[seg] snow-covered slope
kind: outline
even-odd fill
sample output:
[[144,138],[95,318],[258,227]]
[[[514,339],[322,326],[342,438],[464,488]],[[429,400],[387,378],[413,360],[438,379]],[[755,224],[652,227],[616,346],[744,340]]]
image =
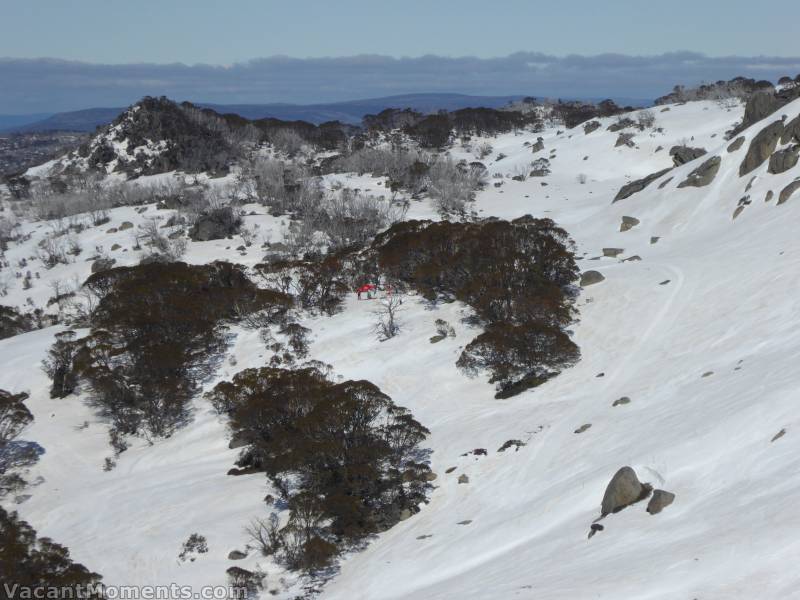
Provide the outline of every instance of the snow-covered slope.
[[[655,113],[657,131],[635,132],[635,147],[615,147],[618,133],[605,130],[616,119],[603,119],[601,128],[586,135],[581,128],[493,138],[493,154],[483,160],[490,172],[505,175],[478,195],[475,208],[482,217],[548,216],[567,229],[578,245],[582,269],[602,272],[606,281],[583,290],[573,336],[583,355],[580,363],[541,387],[509,400],[493,400],[494,389],[481,379],[467,379],[454,365],[461,348],[475,335],[458,319],[464,307],[454,303],[432,310],[412,299],[404,305],[402,334],[382,344],[372,335],[374,305],[349,298],[341,314],[304,320],[313,331],[312,356],[332,365],[338,376],[372,381],[429,428],[435,488],[422,511],[374,539],[365,551],[347,557],[320,597],[335,600],[516,598],[572,600],[576,598],[675,599],[786,598],[796,596],[800,578],[793,566],[799,548],[800,517],[793,507],[800,490],[800,420],[796,408],[795,356],[800,352],[800,327],[797,273],[800,266],[799,195],[777,207],[778,192],[800,175],[798,166],[778,176],[767,173],[766,163],[744,178],[738,172],[750,141],[770,121],[800,114],[800,100],[747,131],[742,149],[729,153],[724,135],[743,114],[712,102],[691,103]],[[274,565],[254,554],[235,564],[226,555],[247,542],[243,528],[251,518],[266,516],[262,498],[268,491],[263,475],[226,477],[237,452],[228,449],[224,426],[201,399],[196,402],[194,422],[168,440],[141,444],[122,454],[114,471],[101,470],[108,449],[105,425],[77,399],[50,400],[39,362],[54,338],[52,328],[0,341],[0,389],[31,391],[29,405],[37,420],[24,435],[47,449],[31,475],[44,478],[16,508],[41,532],[69,546],[74,556],[116,584],[224,584],[227,566],[265,567],[275,597],[292,597],[297,592]],[[625,464],[634,468],[642,480],[677,494],[674,503],[658,515],[649,515],[641,502],[601,521],[606,529],[587,539],[609,478]],[[638,194],[612,204],[621,185],[672,165],[668,148],[681,143],[706,148],[710,154],[673,170]],[[217,379],[263,363],[264,349],[256,335],[241,331]],[[243,260],[222,241],[190,244],[186,259],[193,263],[221,257]],[[719,173],[707,187],[677,187],[694,169],[714,155],[722,158]],[[193,531],[207,536],[210,551],[192,563],[176,561],[180,546]],[[539,157],[550,157],[550,176],[511,180]],[[456,337],[429,344],[437,317],[456,326]],[[425,201],[413,202],[408,217],[431,217],[434,209]],[[114,209],[111,222],[145,218],[131,209]],[[745,193],[752,201],[734,221],[732,214]],[[640,224],[621,233],[622,216],[636,217]],[[510,439],[522,440],[526,446],[497,452]],[[602,257],[602,248],[623,248],[619,258]],[[34,238],[11,252],[30,253],[36,241],[34,225]],[[263,227],[279,235],[281,225],[264,217]],[[541,135],[545,149],[534,155],[529,147]],[[475,158],[457,147],[453,157]],[[629,404],[611,406],[625,395]]]

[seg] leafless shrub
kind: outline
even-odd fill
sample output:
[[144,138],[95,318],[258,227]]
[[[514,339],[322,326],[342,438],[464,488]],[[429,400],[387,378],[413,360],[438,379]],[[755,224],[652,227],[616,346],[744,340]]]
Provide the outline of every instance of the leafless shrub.
[[400,332],[401,323],[398,319],[398,314],[402,309],[403,299],[402,295],[396,293],[388,296],[381,301],[379,306],[374,312],[376,318],[375,331],[380,341],[385,341],[394,337]]

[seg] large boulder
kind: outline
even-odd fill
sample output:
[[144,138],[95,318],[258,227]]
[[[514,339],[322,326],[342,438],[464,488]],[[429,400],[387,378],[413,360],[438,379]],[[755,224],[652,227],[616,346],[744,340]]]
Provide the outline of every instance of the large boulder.
[[777,204],[779,205],[785,203],[796,191],[800,190],[800,180],[796,180],[787,185],[781,192]]
[[197,241],[207,241],[226,238],[238,232],[241,225],[241,218],[235,213],[231,207],[226,206],[220,208],[214,209],[198,217],[189,234],[192,240]]
[[704,187],[710,184],[716,176],[720,168],[721,160],[720,156],[715,156],[702,163],[700,166],[690,173],[686,180],[685,180],[678,185],[679,188],[690,187]]
[[672,158],[675,166],[680,166],[696,159],[706,154],[708,152],[703,148],[695,148],[683,145],[685,146],[675,146],[670,149],[670,155]]
[[796,147],[789,148],[775,152],[770,158],[768,169],[769,173],[774,174],[779,174],[787,171],[797,165],[800,152],[800,146],[794,146]]
[[738,136],[727,148],[727,152],[732,153],[738,151],[743,146],[746,139],[744,136]]
[[620,232],[628,231],[634,227],[640,224],[639,219],[629,216],[622,216],[622,221],[620,227]]
[[602,274],[597,271],[591,270],[582,273],[580,280],[580,286],[585,287],[599,283],[605,280],[605,278]]
[[618,470],[609,483],[605,491],[601,507],[601,516],[605,516],[619,511],[626,507],[647,497],[651,490],[650,485],[640,483],[634,470],[630,467],[626,466]]
[[594,121],[590,121],[585,124],[583,128],[586,135],[590,134],[601,127],[601,123],[595,120]]
[[672,504],[675,498],[675,494],[662,490],[658,489],[654,491],[646,509],[648,513],[652,515],[660,513],[663,509]]
[[741,177],[748,174],[760,166],[770,158],[776,147],[779,140],[784,132],[784,125],[782,121],[775,121],[763,129],[752,139],[745,158],[740,166],[739,173]]
[[668,168],[650,175],[638,180],[633,181],[623,186],[616,195],[613,201],[614,202],[625,199],[641,191],[655,181],[660,178],[672,169]]
[[764,91],[756,93],[749,97],[745,107],[745,112],[743,121],[737,129],[741,131],[774,113],[783,105],[782,101],[776,97],[774,93],[770,91]]
[[793,141],[800,144],[800,116],[797,117],[786,124],[781,139],[781,144],[787,144]]

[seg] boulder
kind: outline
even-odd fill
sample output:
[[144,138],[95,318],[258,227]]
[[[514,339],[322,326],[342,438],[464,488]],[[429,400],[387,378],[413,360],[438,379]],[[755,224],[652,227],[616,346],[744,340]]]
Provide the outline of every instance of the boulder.
[[241,222],[241,218],[235,213],[231,207],[226,206],[216,209],[214,209],[199,217],[192,228],[189,234],[192,240],[197,241],[207,241],[225,238],[238,232]]
[[583,433],[592,427],[592,424],[583,424],[573,432],[576,434],[580,434]]
[[741,177],[748,174],[757,168],[770,158],[776,147],[779,140],[784,132],[784,126],[782,121],[776,121],[765,127],[752,139],[746,155],[740,166],[739,173]]
[[237,550],[232,550],[228,555],[228,559],[231,560],[241,560],[247,557],[247,553]]
[[537,142],[531,146],[531,149],[532,153],[537,153],[545,149],[543,138],[538,138]]
[[622,187],[614,198],[613,202],[625,199],[641,191],[671,170],[671,168],[669,168],[649,175],[644,178],[630,182]]
[[734,140],[727,148],[727,153],[732,153],[738,151],[743,146],[746,139],[744,136],[740,136]]
[[597,271],[591,270],[582,273],[579,284],[581,287],[585,287],[599,283],[605,280],[605,277]]
[[615,143],[615,147],[619,147],[623,146],[630,147],[635,147],[635,143],[633,140],[635,134],[629,133],[620,133]]
[[774,195],[774,193],[772,190],[768,190],[765,196],[765,202],[769,202],[773,199]]
[[720,168],[721,160],[720,156],[714,156],[706,161],[688,175],[687,179],[678,185],[678,188],[691,187],[704,187],[710,184],[716,176]]
[[781,100],[777,98],[773,92],[769,91],[763,91],[751,95],[747,100],[743,122],[737,128],[738,131],[742,131],[748,127],[767,117],[780,108],[784,104]]
[[800,190],[800,180],[796,180],[787,185],[781,192],[777,204],[779,205],[784,203],[798,190]]
[[797,165],[800,154],[800,146],[795,146],[793,147],[778,151],[771,155],[769,162],[768,172],[772,174],[779,174],[787,171]]
[[632,400],[628,397],[621,397],[613,402],[612,406],[615,407],[629,404]]
[[601,507],[601,516],[605,516],[609,514],[618,512],[628,506],[645,498],[649,495],[651,488],[646,484],[642,484],[639,480],[634,470],[630,467],[626,466],[618,470],[609,483],[604,494]]
[[652,515],[660,513],[663,509],[672,504],[675,498],[675,494],[663,490],[655,489],[646,509],[647,512]]
[[800,115],[786,124],[781,139],[781,144],[788,144],[792,142],[800,143]]
[[671,148],[669,153],[673,160],[674,166],[680,166],[696,159],[708,153],[704,148],[693,148],[685,145],[683,146],[675,146]]
[[601,122],[594,120],[596,121],[590,121],[585,124],[583,128],[586,135],[590,134],[601,127]]
[[620,255],[624,252],[624,248],[602,248],[603,256],[608,257],[616,257]]
[[91,267],[91,271],[93,274],[113,268],[116,260],[112,258],[101,258],[94,261]]
[[469,478],[467,475],[463,474],[459,476],[458,480],[458,484],[468,484],[469,482]]
[[636,218],[629,216],[622,216],[622,222],[620,228],[620,232],[628,231],[639,224],[641,222]]
[[119,231],[123,231],[125,230],[132,229],[134,225],[133,224],[133,223],[129,221],[125,221],[118,227]]

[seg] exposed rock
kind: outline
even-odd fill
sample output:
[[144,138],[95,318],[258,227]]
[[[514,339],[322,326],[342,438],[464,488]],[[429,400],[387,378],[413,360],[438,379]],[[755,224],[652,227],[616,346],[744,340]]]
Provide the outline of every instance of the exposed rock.
[[430,471],[426,473],[424,477],[425,481],[429,481],[428,482],[436,480],[438,477],[437,473],[433,472],[434,471]]
[[605,516],[619,511],[626,507],[647,497],[651,490],[650,485],[640,483],[634,470],[630,467],[626,466],[618,470],[609,483],[605,491],[601,507],[601,516]]
[[231,560],[241,560],[247,557],[247,554],[241,551],[237,550],[232,550],[228,555],[228,559]]
[[588,538],[591,539],[596,533],[604,530],[604,526],[600,524],[596,523],[593,523],[590,527],[590,533],[588,534]]
[[409,519],[413,514],[411,510],[407,508],[406,508],[402,510],[401,510],[398,517],[400,521],[403,521]]
[[787,144],[793,142],[800,143],[800,115],[786,124],[781,139],[781,144]]
[[626,405],[630,403],[631,401],[632,400],[628,397],[621,397],[613,402],[612,406],[615,407],[622,405]]
[[620,232],[625,232],[640,224],[640,221],[636,218],[628,216],[622,216],[622,222],[620,228]]
[[740,136],[734,140],[727,148],[727,153],[732,153],[738,151],[743,146],[746,139],[744,136]]
[[573,432],[576,434],[580,434],[586,431],[590,428],[591,428],[592,424],[583,424]]
[[650,244],[653,245],[657,243],[660,239],[660,237],[658,236],[651,236],[650,240]]
[[642,260],[642,258],[638,255],[634,255],[632,256],[627,258],[622,261],[624,262],[637,262]]
[[772,190],[768,190],[765,196],[765,202],[769,202],[773,199],[774,195],[774,193]]
[[121,249],[121,247],[120,245],[115,243],[115,244],[112,245],[110,249],[111,251],[115,251]]
[[667,279],[659,283],[659,285],[664,286],[669,284],[671,280]]
[[459,476],[458,480],[458,484],[468,484],[470,480],[469,481],[469,477],[465,474],[463,474]]
[[539,137],[541,138],[538,138],[537,142],[531,146],[532,153],[537,153],[545,149],[543,138]]
[[770,174],[779,174],[787,171],[797,165],[800,154],[800,145],[775,152],[770,158],[768,170]]
[[133,227],[133,223],[129,221],[125,221],[118,227],[119,231],[123,231],[134,228]]
[[635,147],[635,143],[633,140],[635,134],[629,133],[620,133],[615,143],[615,147],[627,146],[628,147]]
[[800,180],[796,180],[788,184],[781,192],[777,204],[779,205],[784,203],[798,190],[800,190]]
[[601,127],[601,123],[598,121],[588,121],[584,126],[584,133],[587,135],[593,132]]
[[616,257],[624,252],[624,248],[603,248],[602,250],[603,256],[608,257]]
[[429,339],[430,343],[434,344],[439,342],[445,339],[446,336],[441,334],[436,334],[438,335],[433,336]]
[[591,270],[582,273],[581,278],[579,284],[581,287],[585,287],[599,283],[605,280],[605,277],[597,271]]
[[118,229],[113,227],[111,228],[110,228],[105,232],[108,234],[113,234],[118,232]]
[[752,140],[746,155],[740,166],[739,173],[741,177],[751,172],[767,161],[775,150],[776,146],[784,131],[784,126],[782,121],[776,121],[762,129]]
[[514,447],[517,452],[521,446],[522,447],[527,444],[519,440],[513,439],[505,442],[498,450],[498,452],[505,452],[508,448]]
[[787,429],[783,428],[776,434],[775,434],[771,440],[771,443],[776,441],[781,438],[786,434],[786,430]]
[[690,187],[704,187],[710,184],[716,176],[720,168],[721,162],[721,157],[715,156],[706,161],[688,175],[687,179],[678,185],[679,188]]
[[703,373],[702,378],[706,378],[711,376],[715,373],[712,371],[708,371]]
[[631,119],[627,117],[621,117],[614,123],[609,126],[607,130],[611,132],[615,132],[620,131],[624,129],[634,127],[636,126],[636,122]]
[[457,467],[450,467],[446,469],[445,473],[447,474],[451,473],[456,470]]
[[675,146],[671,148],[669,153],[673,160],[674,166],[680,166],[696,159],[708,153],[704,148],[695,148],[687,146]]
[[670,168],[649,175],[639,180],[635,180],[623,186],[616,195],[613,202],[625,199],[641,191],[671,170]]
[[101,258],[94,261],[91,267],[91,272],[96,273],[107,270],[112,269],[116,261],[116,260],[112,258]]
[[471,524],[472,522],[472,520],[471,519],[467,519],[459,522],[457,522],[457,525],[465,526]]
[[646,509],[649,514],[654,515],[660,513],[663,509],[672,504],[675,498],[675,494],[663,490],[655,489]]
[[227,206],[212,210],[207,213],[200,216],[195,223],[189,234],[192,240],[197,241],[207,241],[225,238],[238,232],[241,222],[241,218],[234,212],[232,208]]
[[658,189],[662,189],[668,185],[674,178],[675,177],[670,177],[668,178],[659,184]]

